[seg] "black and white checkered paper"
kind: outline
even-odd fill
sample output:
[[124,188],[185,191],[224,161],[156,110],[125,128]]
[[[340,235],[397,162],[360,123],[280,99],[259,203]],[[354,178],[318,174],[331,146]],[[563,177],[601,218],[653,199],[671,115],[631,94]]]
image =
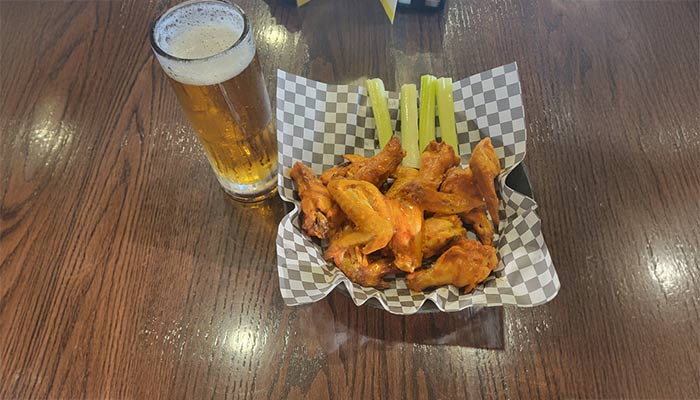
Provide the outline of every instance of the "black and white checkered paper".
[[[279,194],[286,201],[294,203],[295,207],[279,224],[277,242],[278,270],[281,293],[286,305],[298,305],[322,300],[339,284],[344,284],[356,305],[361,305],[371,298],[376,298],[387,311],[396,314],[414,314],[429,300],[443,311],[457,311],[475,305],[487,306],[512,305],[527,307],[542,304],[554,298],[559,290],[560,284],[542,234],[534,200],[514,191],[505,185],[507,174],[525,157],[526,135],[523,106],[517,64],[511,63],[453,83],[456,125],[463,167],[467,165],[473,147],[484,137],[490,137],[504,171],[497,179],[501,197],[499,234],[495,239],[499,260],[497,269],[470,294],[465,295],[451,285],[420,293],[410,292],[403,279],[392,279],[389,289],[366,288],[353,283],[336,267],[324,261],[322,245],[309,238],[300,227],[299,199],[289,173],[293,163],[300,161],[309,166],[317,174],[343,161],[342,155],[355,153],[370,156],[376,154],[378,146],[375,136],[375,123],[365,87],[350,85],[330,85],[278,70],[277,81],[277,132],[279,163]],[[398,114],[398,93],[389,92],[389,106],[394,128]]]

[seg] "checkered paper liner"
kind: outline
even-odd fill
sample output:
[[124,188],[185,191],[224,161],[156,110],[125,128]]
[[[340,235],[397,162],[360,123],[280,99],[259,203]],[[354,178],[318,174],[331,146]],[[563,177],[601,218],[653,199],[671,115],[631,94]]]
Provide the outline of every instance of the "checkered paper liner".
[[[391,287],[381,290],[363,287],[352,282],[337,268],[323,259],[323,249],[320,243],[309,238],[301,229],[299,199],[289,173],[294,163],[300,161],[309,166],[317,174],[343,161],[342,155],[355,153],[369,157],[377,153],[378,144],[375,138],[375,123],[365,87],[350,85],[330,85],[278,70],[277,81],[277,130],[279,173],[278,180],[280,197],[296,206],[280,221],[276,244],[281,295],[288,306],[314,302],[325,298],[338,284],[344,284],[353,301],[359,306],[374,297],[386,311],[396,314],[414,314],[429,300],[442,311],[457,311],[474,305],[495,306],[510,304],[525,307],[542,304],[554,298],[559,290],[560,284],[542,234],[535,201],[505,186],[506,177],[525,156],[526,132],[517,65],[513,62],[453,83],[456,125],[462,165],[466,167],[473,147],[483,138],[489,136],[504,171],[497,179],[497,188],[501,194],[499,234],[494,238],[500,263],[493,273],[470,294],[464,294],[451,285],[419,293],[409,291],[403,279],[389,279]],[[394,129],[398,115],[398,93],[389,92],[389,107]]]

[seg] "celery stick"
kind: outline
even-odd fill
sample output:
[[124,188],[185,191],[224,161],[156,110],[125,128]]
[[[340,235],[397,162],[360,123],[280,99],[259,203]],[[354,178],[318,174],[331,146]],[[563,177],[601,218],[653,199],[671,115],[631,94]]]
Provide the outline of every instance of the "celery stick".
[[424,75],[421,77],[420,92],[420,108],[419,131],[419,148],[422,152],[428,144],[435,139],[435,102],[436,78],[431,75]]
[[372,109],[375,121],[376,130],[376,134],[379,140],[380,148],[384,148],[393,135],[388,107],[388,97],[382,80],[377,78],[378,79],[370,79],[366,81],[367,90],[369,95],[370,105]]
[[405,84],[401,86],[400,99],[401,140],[402,148],[406,151],[406,155],[402,161],[402,165],[415,168],[420,167],[420,152],[418,144],[418,129],[417,90],[415,84]]
[[439,121],[440,125],[441,141],[446,143],[453,147],[456,154],[459,154],[456,132],[452,86],[452,82],[451,78],[439,78],[437,81],[436,95]]

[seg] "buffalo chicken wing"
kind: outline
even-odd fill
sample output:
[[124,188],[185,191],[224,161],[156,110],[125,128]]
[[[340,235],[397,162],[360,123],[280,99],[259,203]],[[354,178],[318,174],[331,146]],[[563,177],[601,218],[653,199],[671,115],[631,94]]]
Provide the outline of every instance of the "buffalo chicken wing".
[[407,286],[413,291],[421,291],[431,287],[451,284],[459,288],[464,288],[464,293],[469,293],[481,282],[487,278],[490,273],[497,265],[498,261],[495,248],[464,238],[460,238],[437,259],[432,268],[417,271],[407,276]]
[[426,219],[424,223],[423,230],[422,251],[424,259],[429,259],[443,251],[452,241],[460,237],[466,237],[466,231],[457,215],[447,215],[445,216],[436,216]]
[[479,142],[473,151],[469,162],[469,166],[473,172],[476,185],[486,202],[487,208],[497,229],[499,224],[498,204],[498,200],[495,189],[494,182],[495,177],[500,173],[500,163],[489,138],[487,137]]
[[469,211],[459,213],[460,218],[467,224],[472,225],[483,244],[492,244],[493,236],[493,228],[487,216],[485,207],[483,205],[483,197],[480,190],[476,185],[472,170],[468,167],[464,169],[457,167],[453,167],[447,173],[440,190],[443,192],[456,194],[475,203],[480,205]]
[[355,155],[347,155],[345,156],[348,163],[340,167],[336,167],[332,168],[322,175],[322,180],[327,184],[334,179],[345,178],[362,181],[366,181],[377,187],[381,187],[387,179],[394,171],[401,162],[405,154],[397,137],[393,137],[381,151],[373,157],[367,158]]
[[362,247],[362,254],[369,254],[385,247],[393,237],[394,231],[390,207],[385,197],[375,186],[368,182],[348,179],[334,179],[328,185],[328,189],[332,197],[358,230],[369,234],[370,238]]
[[310,168],[301,163],[297,162],[294,165],[290,173],[291,177],[296,183],[299,196],[301,198],[302,220],[302,227],[310,236],[314,236],[320,239],[325,239],[329,237],[331,232],[339,227],[344,217],[338,206],[332,198],[328,190],[313,172]]

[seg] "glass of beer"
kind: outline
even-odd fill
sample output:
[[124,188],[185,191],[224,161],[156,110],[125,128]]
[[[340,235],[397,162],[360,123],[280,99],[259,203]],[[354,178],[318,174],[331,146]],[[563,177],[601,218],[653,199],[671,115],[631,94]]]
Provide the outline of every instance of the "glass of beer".
[[235,199],[242,201],[255,201],[274,195],[276,186],[277,151],[274,127],[268,95],[257,56],[253,33],[246,15],[237,5],[219,0],[196,0],[184,2],[166,11],[153,24],[150,37],[152,48],[193,128],[224,191]]

